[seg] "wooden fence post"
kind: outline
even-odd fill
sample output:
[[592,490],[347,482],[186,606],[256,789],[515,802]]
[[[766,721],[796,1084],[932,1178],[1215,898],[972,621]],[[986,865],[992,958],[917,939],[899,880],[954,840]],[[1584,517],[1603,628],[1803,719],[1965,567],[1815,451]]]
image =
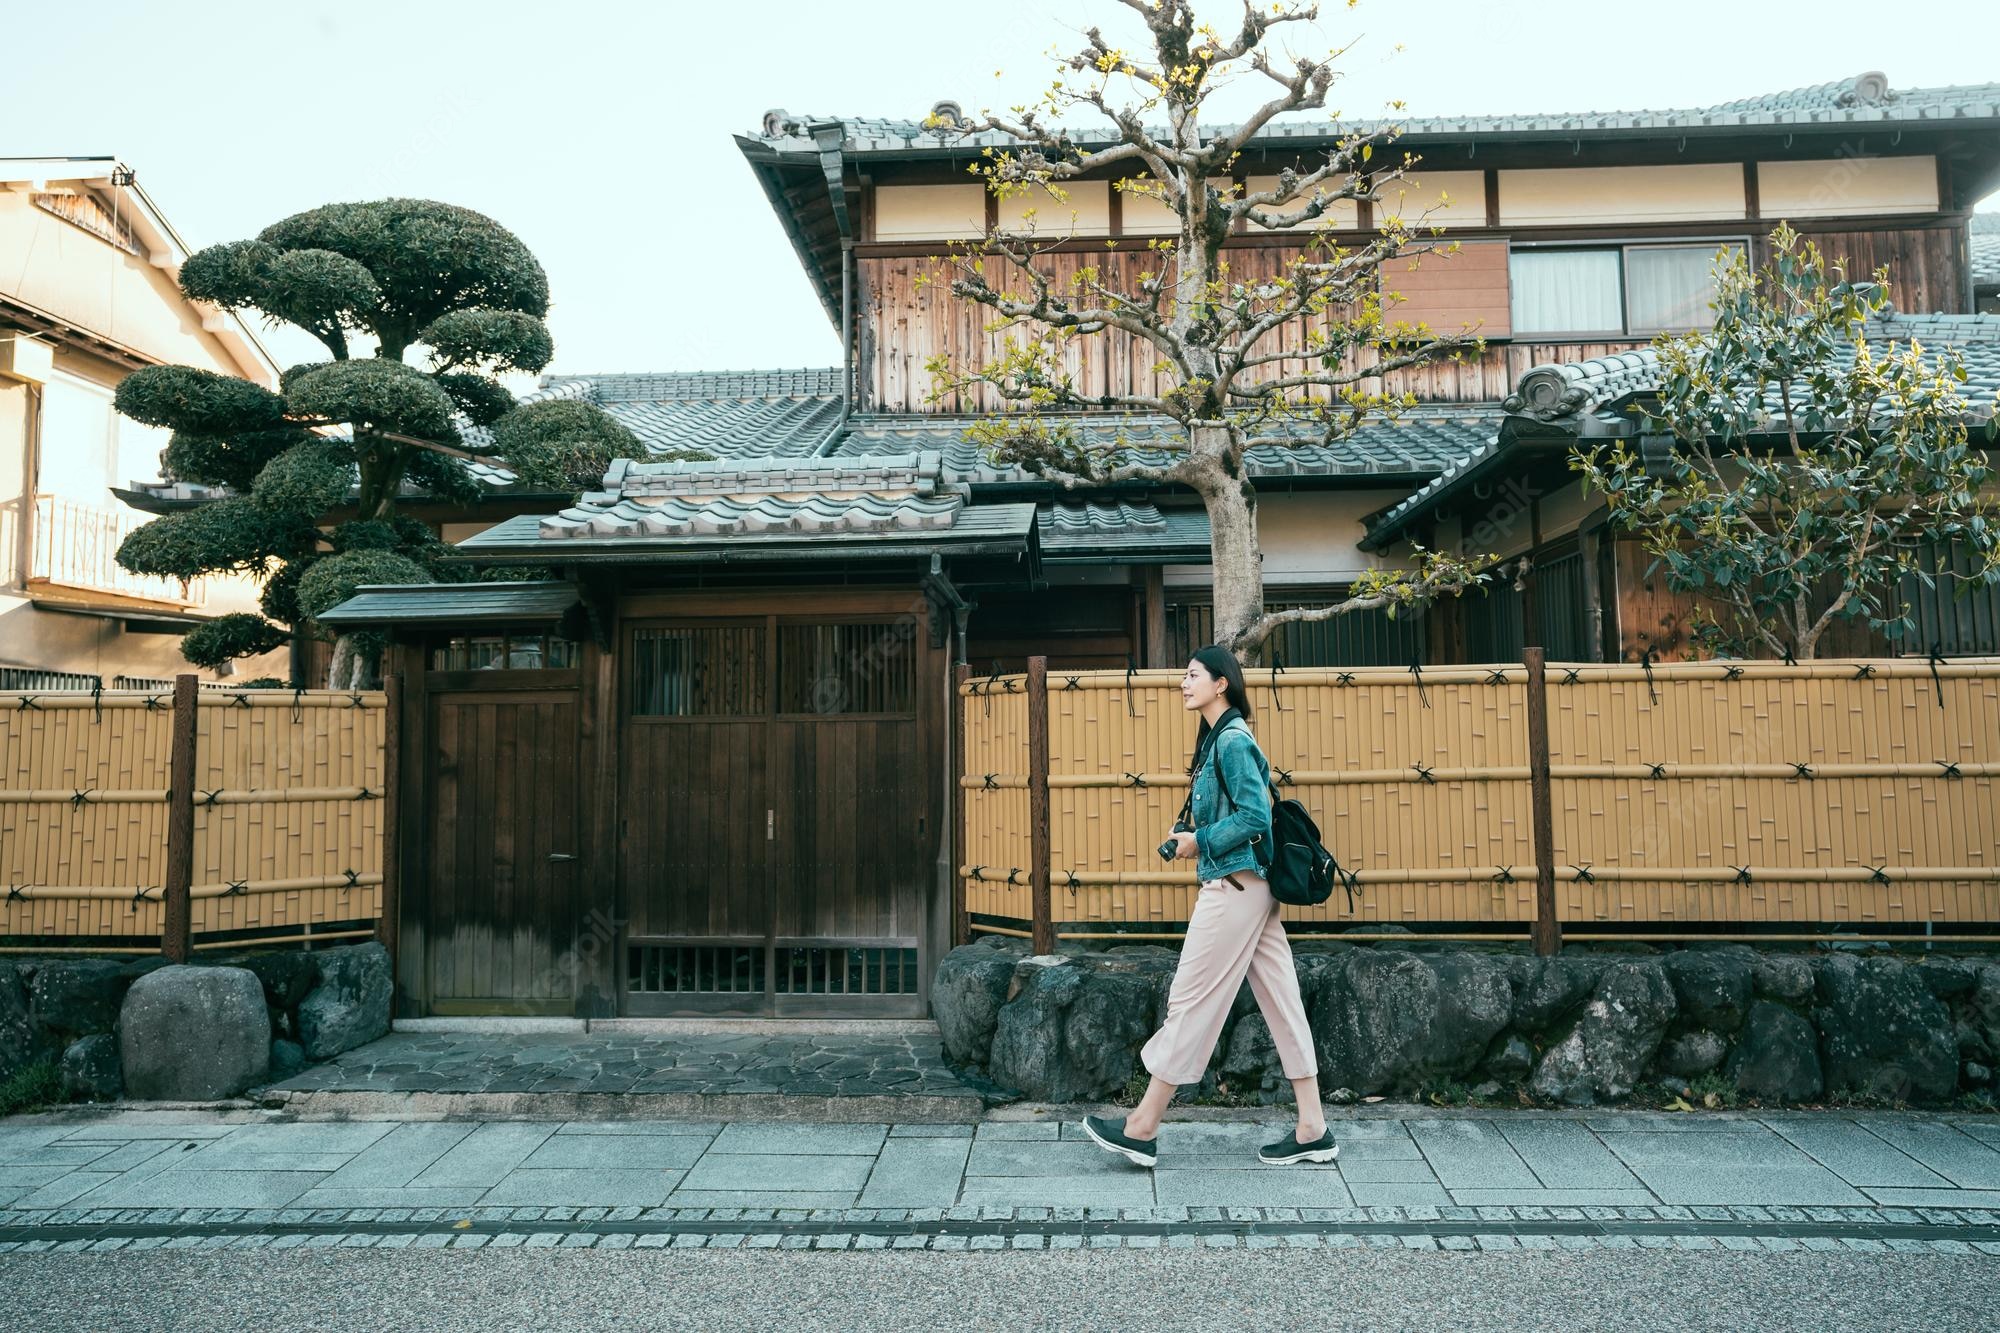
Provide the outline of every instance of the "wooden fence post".
[[1047,656],[1030,656],[1027,662],[1027,699],[1029,742],[1028,771],[1031,848],[1032,944],[1035,955],[1054,954],[1055,947],[1050,880],[1051,849],[1049,791],[1049,757],[1047,671]]
[[161,952],[171,963],[186,963],[190,950],[196,748],[198,721],[198,678],[190,673],[176,676],[173,699],[166,874],[163,892]]
[[951,910],[951,947],[955,948],[970,942],[969,912],[966,881],[962,868],[968,845],[966,792],[960,779],[966,768],[966,740],[964,688],[970,677],[970,663],[960,661],[954,668],[950,724],[952,767],[949,784],[951,807],[945,814],[950,821],[952,877]]
[[1536,886],[1536,908],[1532,936],[1536,954],[1552,957],[1560,949],[1560,931],[1555,900],[1552,797],[1550,771],[1550,738],[1547,706],[1545,653],[1541,647],[1528,647],[1524,649],[1527,695],[1527,720],[1530,760],[1532,838],[1537,869]]
[[396,967],[399,923],[401,750],[402,673],[393,671],[385,677],[385,726],[383,758],[381,888],[377,937],[389,954],[391,978],[401,976]]

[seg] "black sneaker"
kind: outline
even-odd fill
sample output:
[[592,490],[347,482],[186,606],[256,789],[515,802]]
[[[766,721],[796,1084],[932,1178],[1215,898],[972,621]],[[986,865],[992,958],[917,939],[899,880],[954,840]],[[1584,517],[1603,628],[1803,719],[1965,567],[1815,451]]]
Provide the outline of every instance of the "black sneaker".
[[1301,1144],[1296,1137],[1296,1132],[1277,1142],[1260,1148],[1258,1156],[1261,1163],[1278,1165],[1302,1162],[1327,1163],[1334,1161],[1339,1151],[1329,1127],[1316,1141]]
[[1081,1124],[1091,1140],[1109,1152],[1122,1156],[1136,1165],[1151,1168],[1157,1164],[1157,1140],[1140,1140],[1129,1137],[1123,1132],[1124,1120],[1114,1121],[1099,1116],[1086,1116]]

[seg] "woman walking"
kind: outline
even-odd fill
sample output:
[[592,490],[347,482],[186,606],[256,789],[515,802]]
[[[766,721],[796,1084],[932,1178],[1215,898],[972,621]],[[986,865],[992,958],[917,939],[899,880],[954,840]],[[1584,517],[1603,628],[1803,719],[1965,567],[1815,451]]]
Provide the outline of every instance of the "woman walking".
[[1141,1061],[1152,1077],[1143,1099],[1122,1122],[1092,1115],[1084,1119],[1084,1131],[1098,1145],[1144,1167],[1156,1166],[1158,1126],[1179,1084],[1200,1081],[1246,973],[1296,1097],[1297,1125],[1293,1135],[1259,1149],[1259,1160],[1271,1164],[1333,1161],[1338,1151],[1326,1124],[1319,1091],[1314,1046],[1279,908],[1261,871],[1270,843],[1269,766],[1247,725],[1251,710],[1239,663],[1227,649],[1213,645],[1194,654],[1180,686],[1185,708],[1201,714],[1188,803],[1160,853],[1196,860],[1200,886],[1173,981],[1165,1021],[1141,1051]]

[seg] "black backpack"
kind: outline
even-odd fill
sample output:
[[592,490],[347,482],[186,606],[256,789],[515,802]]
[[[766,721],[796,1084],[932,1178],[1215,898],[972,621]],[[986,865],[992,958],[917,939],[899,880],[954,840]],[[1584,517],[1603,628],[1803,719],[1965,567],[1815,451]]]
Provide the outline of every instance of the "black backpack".
[[[1354,877],[1343,873],[1333,855],[1323,846],[1317,824],[1299,799],[1280,797],[1272,787],[1270,856],[1261,859],[1273,898],[1284,904],[1313,907],[1328,899],[1336,876],[1340,878],[1348,897],[1349,912],[1354,910]],[[1218,758],[1216,775],[1225,799],[1236,809]]]

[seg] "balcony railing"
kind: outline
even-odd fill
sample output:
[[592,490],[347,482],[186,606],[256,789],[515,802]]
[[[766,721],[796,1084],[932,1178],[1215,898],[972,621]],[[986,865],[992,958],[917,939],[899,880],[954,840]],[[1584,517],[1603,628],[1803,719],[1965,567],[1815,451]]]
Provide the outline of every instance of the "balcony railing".
[[99,507],[50,495],[37,496],[29,578],[31,583],[103,593],[185,608],[202,608],[208,595],[202,579],[183,584],[179,580],[131,573],[118,565],[115,555],[124,538],[148,518],[132,511]]

